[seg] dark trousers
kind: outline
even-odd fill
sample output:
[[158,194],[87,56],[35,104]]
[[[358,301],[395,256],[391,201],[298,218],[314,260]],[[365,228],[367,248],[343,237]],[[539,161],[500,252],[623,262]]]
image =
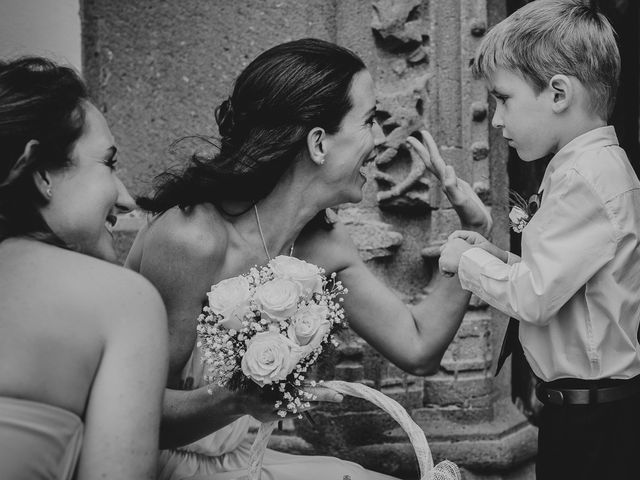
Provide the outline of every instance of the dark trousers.
[[620,401],[591,405],[569,405],[565,406],[545,405],[542,410],[539,423],[538,454],[536,464],[536,480],[636,480],[640,479],[640,394]]

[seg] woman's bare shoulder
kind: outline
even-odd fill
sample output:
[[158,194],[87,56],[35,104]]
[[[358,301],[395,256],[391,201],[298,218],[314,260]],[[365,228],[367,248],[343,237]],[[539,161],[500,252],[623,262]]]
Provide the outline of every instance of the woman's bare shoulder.
[[35,241],[23,240],[4,246],[0,255],[0,266],[7,274],[0,283],[4,293],[14,292],[15,298],[22,298],[26,295],[35,295],[42,300],[54,301],[58,312],[71,316],[90,314],[90,318],[98,321],[111,319],[126,311],[149,311],[156,315],[163,310],[162,302],[155,288],[141,275],[117,265],[83,254]]
[[333,211],[329,210],[327,216],[330,223],[330,229],[317,226],[306,227],[299,238],[299,242],[296,248],[297,252],[311,262],[321,266],[331,272],[338,272],[354,264],[361,262],[358,250],[346,226]]
[[141,231],[136,241],[143,241],[142,248],[143,255],[158,253],[164,256],[171,255],[184,261],[209,261],[225,253],[228,242],[228,234],[225,221],[215,207],[210,204],[201,204],[187,209],[173,208],[154,218]]

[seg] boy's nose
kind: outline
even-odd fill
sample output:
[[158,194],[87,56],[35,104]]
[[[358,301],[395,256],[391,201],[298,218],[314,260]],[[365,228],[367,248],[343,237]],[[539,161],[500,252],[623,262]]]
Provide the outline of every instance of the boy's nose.
[[498,114],[497,109],[492,118],[492,126],[495,128],[503,128],[504,126],[502,118]]

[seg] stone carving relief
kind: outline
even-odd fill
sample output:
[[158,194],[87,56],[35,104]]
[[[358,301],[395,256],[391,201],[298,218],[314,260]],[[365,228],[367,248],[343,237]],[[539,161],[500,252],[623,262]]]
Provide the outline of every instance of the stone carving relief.
[[379,186],[377,200],[380,208],[384,209],[423,213],[434,208],[430,196],[430,179],[425,177],[426,170],[421,161],[412,159],[405,147],[405,138],[425,127],[423,106],[426,101],[426,83],[429,76],[420,65],[428,62],[428,30],[421,0],[379,0],[372,3],[374,13],[371,26],[378,46],[384,53],[393,55],[389,61],[390,70],[403,80],[394,83],[393,93],[381,94],[378,107],[378,120],[386,136],[386,141],[382,153],[377,157],[374,177]]
[[427,39],[425,21],[421,13],[422,0],[378,0],[373,3],[373,18],[371,26],[384,45],[384,48],[392,52],[404,52],[408,54],[406,60],[413,65],[427,60],[427,51],[424,45]]
[[[377,197],[380,208],[427,211],[433,208],[430,202],[429,190],[431,186],[429,180],[425,178],[426,168],[420,160],[411,158],[405,146],[406,138],[413,133],[425,127],[421,113],[421,107],[423,101],[425,78],[421,77],[405,91],[391,95],[381,95],[378,107],[380,123],[386,136],[386,140],[382,152],[376,159],[374,177],[380,187]],[[408,167],[400,166],[408,163]]]

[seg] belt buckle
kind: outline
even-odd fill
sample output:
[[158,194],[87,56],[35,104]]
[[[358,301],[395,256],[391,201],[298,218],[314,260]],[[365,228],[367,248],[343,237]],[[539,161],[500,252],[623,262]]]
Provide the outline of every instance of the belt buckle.
[[555,405],[560,405],[560,406],[564,404],[564,396],[562,392],[557,390],[549,389],[544,389],[543,391],[544,399],[548,402]]

